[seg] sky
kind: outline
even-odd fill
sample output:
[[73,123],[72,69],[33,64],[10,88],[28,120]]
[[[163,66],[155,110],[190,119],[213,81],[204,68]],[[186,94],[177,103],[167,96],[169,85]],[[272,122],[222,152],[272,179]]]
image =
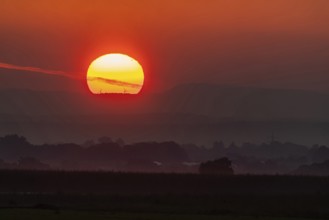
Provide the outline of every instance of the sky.
[[[230,85],[315,90],[328,90],[329,76],[328,72],[329,42],[329,0],[277,0],[273,1],[253,0],[206,0],[170,0],[164,1],[142,0],[134,1],[123,0],[119,1],[105,0],[64,0],[60,1],[38,0],[0,0],[0,88],[26,88],[40,90],[70,90],[79,91],[82,81],[74,79],[85,77],[88,66],[94,59],[104,54],[114,52],[126,53],[139,61],[143,66],[145,73],[145,91],[161,91],[183,83],[212,83]],[[1,68],[7,65],[17,66],[21,70],[12,70]],[[46,73],[62,73],[54,76]],[[32,72],[39,69],[43,70],[39,73]],[[22,70],[22,66],[26,68],[33,71]]]

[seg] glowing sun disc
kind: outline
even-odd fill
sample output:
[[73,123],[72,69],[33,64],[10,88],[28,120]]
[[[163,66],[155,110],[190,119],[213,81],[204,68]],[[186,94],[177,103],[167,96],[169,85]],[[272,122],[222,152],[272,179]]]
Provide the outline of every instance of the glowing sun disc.
[[138,62],[138,61],[132,58],[127,55],[116,53],[112,53],[101,56],[93,61],[89,66],[87,73],[87,83],[90,91],[94,94],[138,94],[142,88],[144,81],[144,73],[142,67]]

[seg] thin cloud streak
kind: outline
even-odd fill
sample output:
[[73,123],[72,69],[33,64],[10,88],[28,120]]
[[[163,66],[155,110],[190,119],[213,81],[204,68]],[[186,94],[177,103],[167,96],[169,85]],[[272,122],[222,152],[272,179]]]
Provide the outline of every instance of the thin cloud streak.
[[[50,75],[61,76],[77,80],[85,80],[84,78],[78,77],[63,71],[53,70],[49,70],[36,67],[25,66],[21,66],[5,63],[0,62],[0,68],[8,69],[25,71],[38,73]],[[88,77],[88,81],[92,81],[95,80],[104,82],[113,85],[128,87],[135,88],[139,88],[142,86],[138,84],[137,84],[120,81],[116,80],[108,79],[100,77]]]
[[100,77],[88,77],[88,81],[93,81],[95,80],[100,81],[113,85],[122,86],[124,87],[139,88],[142,86],[139,84],[130,83],[116,80],[108,79]]
[[81,79],[81,78],[74,76],[63,71],[52,70],[48,70],[36,67],[23,66],[19,66],[11,64],[4,63],[0,62],[0,68],[10,69],[15,70],[19,70],[33,72],[41,73],[49,75],[53,75],[62,76],[74,79]]

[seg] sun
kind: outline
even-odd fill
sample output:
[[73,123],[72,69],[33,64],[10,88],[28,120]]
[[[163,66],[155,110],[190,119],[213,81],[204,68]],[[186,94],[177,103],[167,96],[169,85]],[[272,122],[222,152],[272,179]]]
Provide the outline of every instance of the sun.
[[141,90],[143,86],[144,80],[144,74],[143,69],[139,62],[127,55],[118,53],[111,53],[99,57],[92,62],[89,66],[87,73],[87,83],[90,91],[94,94],[138,94]]

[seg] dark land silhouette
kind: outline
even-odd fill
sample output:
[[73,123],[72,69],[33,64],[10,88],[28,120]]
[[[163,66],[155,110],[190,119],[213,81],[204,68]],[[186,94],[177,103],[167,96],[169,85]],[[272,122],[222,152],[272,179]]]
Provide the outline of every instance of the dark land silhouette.
[[0,218],[26,212],[26,216],[32,216],[36,219],[52,218],[59,216],[65,219],[75,219],[81,215],[109,219],[166,219],[170,216],[177,219],[236,219],[239,215],[248,220],[267,218],[276,220],[292,217],[299,219],[329,219],[328,165],[329,153],[327,134],[327,95],[313,92],[226,87],[197,84],[177,87],[165,93],[133,97],[123,101],[119,96],[112,101],[105,95],[88,97],[77,93],[16,90],[0,93],[0,120],[2,124],[0,142]]
[[[96,140],[87,140],[81,145],[73,143],[47,144],[37,145],[32,144],[24,137],[16,135],[8,135],[0,138],[0,169],[8,169],[49,170],[62,170],[134,172],[163,173],[200,173],[245,174],[262,174],[271,175],[276,174],[293,175],[297,174],[302,175],[328,175],[326,163],[329,159],[329,148],[325,146],[314,145],[310,147],[302,145],[290,143],[283,143],[274,140],[260,144],[244,143],[240,145],[233,143],[226,145],[222,142],[214,142],[212,146],[207,148],[193,144],[179,144],[173,141],[161,142],[144,142],[128,144],[121,138],[115,139],[105,136],[101,137]],[[220,165],[212,171],[211,167],[215,166]],[[207,167],[204,171],[203,167]]]
[[273,133],[280,142],[288,141],[309,146],[314,144],[329,145],[328,130],[329,95],[325,92],[260,88],[218,85],[214,84],[185,84],[157,93],[144,93],[137,96],[114,97],[106,95],[95,96],[84,90],[79,92],[59,91],[44,91],[17,89],[2,89],[0,95],[0,135],[15,133],[26,136],[32,143],[43,144],[41,143],[72,142],[79,143],[83,140],[109,135],[113,137],[121,137],[129,143],[172,140],[179,143],[193,143],[210,146],[215,140],[221,140],[228,144],[234,140],[238,145],[246,142],[261,143],[268,140],[269,136]]
[[327,160],[321,163],[313,163],[309,165],[303,165],[298,168],[298,169],[293,172],[293,174],[302,175],[310,175],[329,176],[329,160]]
[[224,175],[233,175],[234,173],[233,169],[232,168],[232,163],[228,158],[224,157],[224,158],[217,159],[212,161],[208,161],[200,164],[199,169],[199,173],[202,174]]
[[[329,219],[328,167],[329,149],[326,145],[327,141],[327,96],[303,92],[243,89],[239,92],[231,88],[220,89],[222,96],[198,96],[194,91],[202,92],[205,87],[198,85],[188,89],[184,87],[173,92],[175,96],[163,94],[152,97],[134,97],[127,102],[119,98],[114,101],[121,105],[103,104],[107,100],[105,95],[82,103],[79,93],[73,96],[63,93],[52,92],[44,94],[34,91],[19,91],[16,95],[1,93],[1,133],[9,134],[0,136],[0,219],[17,215],[19,220],[29,215],[35,219],[45,219],[50,218],[75,219],[81,216],[90,219],[142,219],[191,219],[269,219],[277,220],[289,218],[302,219]],[[219,94],[216,85],[211,94]],[[274,100],[285,100],[274,105]],[[267,100],[270,106],[260,104]],[[313,104],[305,106],[311,99]]]
[[[133,219],[142,214],[141,219],[162,219],[169,216],[174,216],[178,219],[234,219],[238,218],[255,219],[286,219],[287,217],[295,219],[327,219],[329,215],[328,202],[329,202],[328,177],[284,176],[220,175],[136,173],[69,171],[37,171],[1,170],[0,175],[0,189],[1,193],[0,202],[0,217],[5,213],[15,211],[19,213],[29,210],[28,216],[37,216],[43,213],[45,218],[45,212],[52,217],[65,217],[67,212],[76,211],[82,216],[106,216],[110,219],[117,219],[116,215],[123,216],[119,219]],[[18,219],[24,219],[20,215]]]

